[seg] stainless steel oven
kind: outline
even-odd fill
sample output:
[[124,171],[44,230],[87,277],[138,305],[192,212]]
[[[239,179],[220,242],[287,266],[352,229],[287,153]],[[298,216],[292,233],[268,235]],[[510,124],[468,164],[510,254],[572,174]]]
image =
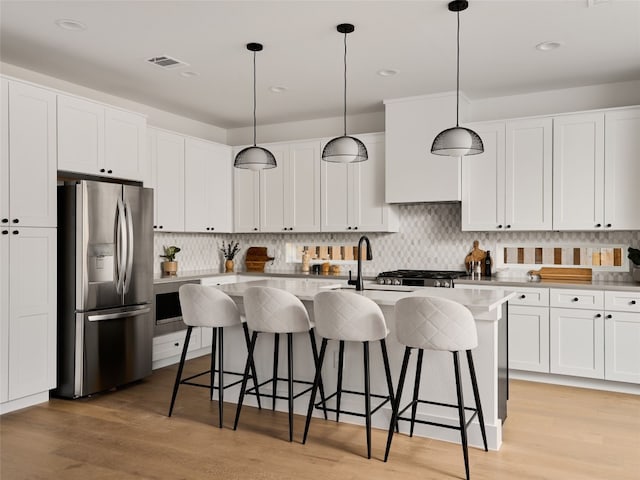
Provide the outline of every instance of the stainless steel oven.
[[182,319],[182,315],[178,293],[180,286],[187,284],[199,284],[199,280],[193,280],[189,281],[178,281],[154,284],[154,336],[158,336],[187,328]]

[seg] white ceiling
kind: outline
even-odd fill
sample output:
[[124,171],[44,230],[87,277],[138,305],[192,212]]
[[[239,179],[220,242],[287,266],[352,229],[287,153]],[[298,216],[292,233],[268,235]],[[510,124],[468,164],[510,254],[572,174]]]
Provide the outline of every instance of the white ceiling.
[[[343,36],[335,31],[337,23],[352,22],[357,28],[348,38],[348,113],[353,114],[381,111],[383,99],[455,90],[455,15],[447,10],[447,1],[268,1],[0,1],[0,60],[225,128],[251,125],[252,59],[244,44],[254,41],[265,44],[264,52],[258,53],[258,124],[265,124],[342,115],[342,72]],[[470,0],[468,10],[461,13],[461,89],[471,99],[594,84],[640,79],[640,0]],[[146,58],[168,54],[191,65],[180,69],[167,71],[145,63]],[[77,20],[87,25],[84,31],[64,31],[53,22],[61,18]],[[537,43],[550,40],[562,42],[562,48],[544,53],[534,48]],[[398,69],[396,76],[383,77],[375,73],[381,69]],[[289,90],[278,95],[268,91],[270,86],[284,86]],[[200,76],[185,78],[178,73],[187,70],[198,72]]]

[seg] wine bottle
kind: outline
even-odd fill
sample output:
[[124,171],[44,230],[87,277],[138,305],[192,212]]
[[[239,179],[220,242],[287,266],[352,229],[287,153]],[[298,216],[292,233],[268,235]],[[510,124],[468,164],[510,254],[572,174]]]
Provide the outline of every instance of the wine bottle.
[[487,250],[486,255],[484,260],[485,274],[486,277],[491,277],[492,273],[492,260],[490,256],[490,251]]

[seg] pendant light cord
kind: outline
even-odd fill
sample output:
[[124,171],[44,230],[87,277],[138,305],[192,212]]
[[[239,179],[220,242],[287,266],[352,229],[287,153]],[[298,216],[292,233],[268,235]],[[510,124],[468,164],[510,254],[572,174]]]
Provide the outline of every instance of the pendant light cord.
[[460,14],[458,10],[457,15],[457,74],[456,97],[456,127],[459,127],[459,94],[460,72]]
[[256,53],[254,50],[253,55],[253,140],[254,138],[253,146],[256,147]]
[[344,105],[343,114],[344,136],[348,135],[347,134],[346,116],[347,114],[347,34],[345,31],[344,38]]

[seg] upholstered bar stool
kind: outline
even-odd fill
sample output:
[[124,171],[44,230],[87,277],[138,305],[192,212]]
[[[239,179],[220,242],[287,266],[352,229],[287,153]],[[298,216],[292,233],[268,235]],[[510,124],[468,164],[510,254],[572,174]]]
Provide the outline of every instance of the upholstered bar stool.
[[[314,298],[314,317],[318,334],[322,339],[317,370],[308,410],[303,439],[304,444],[306,441],[314,408],[323,407],[328,411],[336,413],[337,422],[341,413],[365,418],[367,447],[367,457],[371,459],[371,415],[388,402],[393,403],[394,395],[385,340],[389,332],[382,312],[379,306],[370,299],[359,294],[345,291],[328,291],[319,293]],[[342,389],[342,379],[344,360],[344,342],[358,342],[363,344],[364,376],[364,392]],[[317,404],[314,403],[317,389],[320,384],[320,375],[328,340],[339,340],[339,357],[337,387],[336,391]],[[369,342],[380,341],[388,391],[388,395],[372,394],[370,388]],[[342,393],[363,396],[365,403],[364,413],[340,409]],[[326,402],[335,397],[336,401],[336,408],[326,408]],[[376,406],[371,408],[371,397],[383,400]]]
[[[415,423],[451,428],[460,431],[467,480],[469,480],[469,468],[467,438],[467,429],[476,416],[479,422],[485,450],[487,452],[487,441],[484,420],[471,350],[477,347],[478,343],[476,324],[472,314],[464,305],[446,299],[427,297],[408,297],[398,301],[395,308],[396,326],[396,335],[399,342],[406,346],[389,429],[384,461],[387,461],[395,428],[399,420],[411,422],[410,432],[412,436]],[[457,399],[457,405],[419,399],[420,377],[424,350],[448,351],[452,352],[454,365]],[[459,418],[459,427],[416,419],[416,410],[419,403],[457,408]],[[400,411],[400,404],[410,356],[413,349],[418,349],[418,356],[412,401]],[[460,351],[465,351],[467,358],[475,402],[475,408],[465,407],[460,371],[459,356]],[[403,417],[402,415],[411,406],[411,417]],[[466,420],[465,409],[474,413]]]
[[[294,380],[293,333],[308,333],[313,355],[314,365],[317,365],[317,349],[313,330],[314,326],[303,303],[294,295],[284,290],[268,287],[251,287],[246,290],[244,297],[245,314],[248,326],[253,331],[249,347],[249,354],[246,365],[237,407],[234,430],[237,428],[245,394],[250,393],[267,384],[272,384],[272,406],[274,410],[276,399],[288,400],[289,430],[289,441],[293,441],[293,408],[295,399],[309,392],[312,388],[312,381]],[[274,350],[273,377],[247,390],[247,382],[259,333],[274,333]],[[279,334],[287,334],[287,378],[278,378]],[[278,380],[286,381],[288,385],[287,396],[279,396],[276,391]],[[309,385],[304,390],[293,394],[293,383]],[[323,389],[321,395],[324,400]]]
[[[187,327],[186,336],[176,377],[168,417],[172,414],[179,387],[181,384],[207,388],[211,391],[209,396],[211,401],[215,388],[218,392],[219,428],[223,427],[223,402],[225,389],[241,383],[243,379],[224,385],[224,374],[243,376],[242,373],[224,371],[223,356],[223,328],[242,324],[246,344],[249,349],[249,334],[246,323],[242,319],[235,303],[229,296],[213,287],[194,284],[187,284],[180,287],[179,296],[183,320]],[[182,379],[182,373],[191,336],[194,327],[212,327],[212,345],[210,369]],[[210,373],[210,380],[208,384],[198,383],[192,380]],[[259,392],[255,372],[255,366],[251,362],[251,370],[255,391]],[[215,376],[218,372],[218,382],[215,386]],[[216,346],[218,351],[217,368],[216,365]],[[258,406],[261,408],[260,397],[258,393]]]

